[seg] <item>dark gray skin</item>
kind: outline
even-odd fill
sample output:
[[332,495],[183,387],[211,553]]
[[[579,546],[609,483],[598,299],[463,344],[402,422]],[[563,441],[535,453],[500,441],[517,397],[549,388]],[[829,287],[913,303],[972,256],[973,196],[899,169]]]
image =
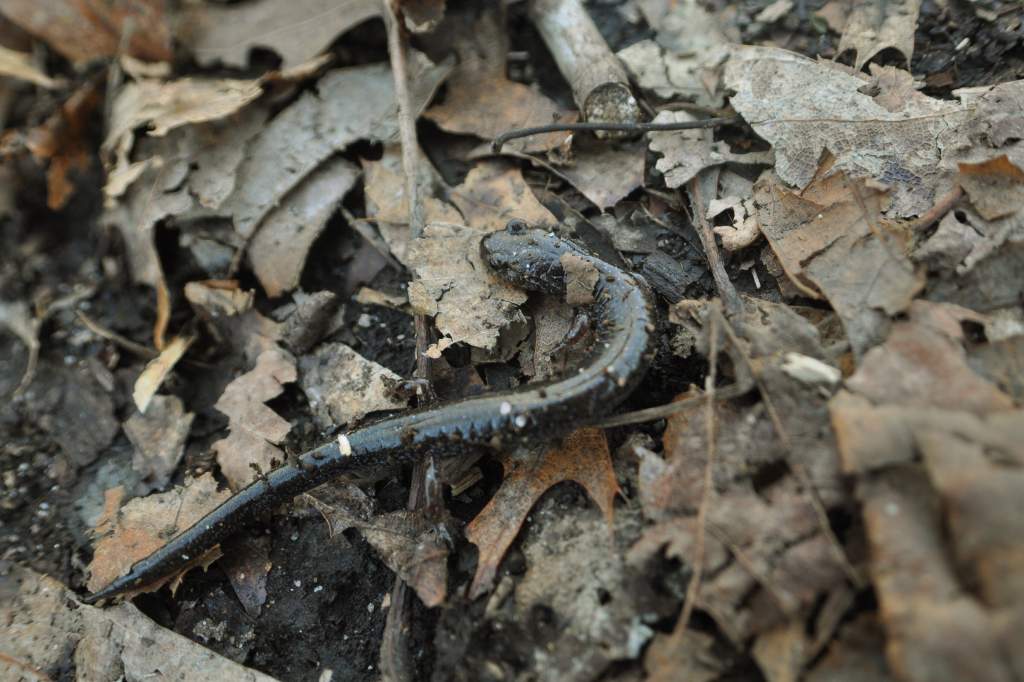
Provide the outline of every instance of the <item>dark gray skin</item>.
[[646,285],[638,278],[591,255],[574,244],[544,231],[528,229],[522,221],[511,221],[506,229],[482,238],[481,255],[498,275],[521,288],[565,296],[565,272],[560,258],[570,253],[596,269],[599,274],[588,311],[595,331],[595,342],[581,365],[562,380],[531,384],[514,391],[497,392],[435,407],[414,410],[356,429],[299,456],[296,463],[282,466],[244,488],[151,555],[135,563],[128,573],[82,601],[92,603],[140,588],[178,572],[194,559],[279,505],[335,477],[347,475],[370,481],[388,476],[397,466],[413,463],[430,454],[445,457],[557,439],[582,426],[594,424],[620,404],[638,384],[647,368],[654,309]]

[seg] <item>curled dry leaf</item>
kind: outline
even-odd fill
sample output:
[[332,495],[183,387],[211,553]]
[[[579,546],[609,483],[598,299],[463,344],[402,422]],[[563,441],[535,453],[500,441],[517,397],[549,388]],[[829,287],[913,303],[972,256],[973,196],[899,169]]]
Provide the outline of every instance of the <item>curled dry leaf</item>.
[[137,413],[128,418],[122,427],[134,447],[133,466],[145,483],[152,489],[162,489],[166,486],[183,456],[188,435],[195,415],[185,412],[183,404],[176,396],[154,395],[151,399],[146,413]]
[[408,402],[398,397],[395,390],[402,380],[400,376],[380,365],[364,358],[347,345],[340,343],[325,343],[300,359],[301,385],[320,428],[353,424],[368,413],[375,411],[404,408]]
[[525,324],[525,318],[518,308],[526,299],[526,294],[491,273],[481,258],[479,245],[483,232],[467,227],[437,224],[426,226],[423,237],[412,242],[408,259],[416,278],[408,287],[409,302],[417,313],[434,316],[437,328],[453,342],[464,342],[476,347],[490,350],[495,348],[502,329]]
[[359,168],[341,157],[327,161],[314,171],[292,192],[284,198],[284,203],[268,213],[255,234],[247,253],[254,270],[268,297],[275,298],[297,287],[309,251],[344,197],[359,179]]
[[215,405],[216,409],[229,417],[229,435],[213,444],[219,466],[232,489],[239,490],[257,477],[253,464],[265,473],[272,469],[275,461],[282,462],[284,455],[277,446],[291,430],[291,424],[264,404],[282,393],[284,384],[293,382],[297,379],[294,360],[281,349],[268,349],[260,354],[253,369],[235,379],[227,386]]
[[[125,491],[120,487],[107,490],[103,514],[93,531],[97,539],[94,550],[94,558],[88,567],[90,575],[87,585],[91,591],[95,591],[127,572],[134,563],[162,547],[168,539],[190,526],[229,497],[230,490],[217,491],[218,485],[212,474],[207,473],[184,486],[165,493],[132,499],[122,507]],[[191,557],[192,563],[179,574],[140,588],[140,592],[153,591],[192,568],[212,563],[220,554],[219,546],[202,556]]]
[[44,88],[51,89],[58,87],[59,83],[48,76],[34,65],[30,54],[12,50],[0,45],[0,76],[9,77],[29,82]]
[[78,603],[76,595],[56,580],[12,563],[0,578],[0,590],[6,597],[0,601],[0,621],[5,624],[4,649],[0,661],[0,678],[12,680],[28,679],[37,680],[58,679],[72,669],[79,678],[95,680],[124,679],[138,680],[164,676],[174,679],[216,679],[243,682],[275,682],[274,678],[220,656],[209,649],[158,624],[129,602],[103,609]]
[[163,348],[159,355],[148,363],[134,383],[133,394],[133,400],[140,413],[145,414],[150,402],[169,373],[183,356],[194,340],[194,337],[177,336]]
[[859,181],[851,181],[826,159],[813,183],[800,193],[789,191],[773,174],[765,173],[754,188],[760,228],[792,282],[811,295],[823,294],[840,317],[854,351],[858,356],[884,338],[890,316],[905,310],[924,284],[923,273],[917,271],[905,253],[909,235],[881,215],[888,199],[884,193]]
[[80,63],[125,52],[132,56],[150,61],[170,61],[173,56],[171,35],[165,13],[165,0],[114,0],[109,2],[93,0],[49,0],[43,3],[32,0],[5,0],[0,10],[8,19],[44,41],[53,49],[74,62]]
[[498,491],[488,504],[466,528],[466,538],[479,548],[478,567],[468,595],[473,600],[491,589],[500,563],[534,504],[549,489],[562,481],[574,481],[583,487],[602,512],[607,523],[611,524],[614,498],[620,491],[613,469],[606,439],[602,429],[585,428],[577,431],[566,439],[563,445],[549,451],[532,463],[521,462],[509,472]]

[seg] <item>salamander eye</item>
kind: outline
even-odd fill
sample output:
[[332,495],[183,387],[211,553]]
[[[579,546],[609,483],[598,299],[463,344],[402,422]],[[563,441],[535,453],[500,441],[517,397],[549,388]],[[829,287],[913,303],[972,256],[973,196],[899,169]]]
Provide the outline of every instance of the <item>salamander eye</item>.
[[506,230],[509,234],[516,235],[525,233],[528,229],[528,225],[524,220],[518,219],[511,219],[506,226]]

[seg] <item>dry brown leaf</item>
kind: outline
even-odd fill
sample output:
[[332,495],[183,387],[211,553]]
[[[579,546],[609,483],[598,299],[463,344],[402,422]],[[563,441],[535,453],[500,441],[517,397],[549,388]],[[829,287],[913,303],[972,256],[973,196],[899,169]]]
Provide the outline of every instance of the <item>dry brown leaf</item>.
[[[661,155],[656,164],[656,169],[663,173],[666,185],[671,188],[677,188],[687,183],[702,170],[727,163],[770,164],[772,160],[771,154],[765,153],[733,154],[726,143],[714,141],[714,131],[709,128],[677,131],[648,133],[650,150]],[[654,123],[693,122],[698,118],[684,111],[663,111],[654,119]]]
[[[86,586],[93,592],[126,573],[133,564],[165,545],[169,539],[192,525],[230,496],[230,490],[217,491],[218,485],[212,474],[207,473],[169,492],[133,499],[121,506],[126,491],[121,487],[106,490],[104,511],[94,530],[97,541],[94,548],[94,557],[88,568],[90,576]],[[218,546],[202,556],[192,557],[192,563],[180,573],[157,581],[142,588],[138,592],[153,591],[192,568],[215,561],[220,551]]]
[[171,32],[165,17],[166,0],[51,0],[41,3],[36,0],[5,0],[0,9],[11,21],[41,39],[57,52],[78,63],[122,53],[150,61],[170,61],[173,57]]
[[185,283],[184,292],[186,298],[199,318],[208,321],[223,317],[228,317],[242,315],[252,309],[254,300],[254,291],[242,289],[238,280],[205,280]]
[[250,52],[255,48],[270,48],[281,56],[283,69],[303,63],[322,52],[340,35],[356,25],[380,15],[381,9],[378,0],[294,0],[284,3],[274,0],[255,0],[251,2],[236,4],[195,4],[186,7],[181,30],[182,41],[193,51],[199,64],[210,65],[220,62],[228,66],[247,67]]
[[643,184],[646,152],[642,144],[627,144],[617,145],[603,144],[599,146],[582,149],[578,147],[574,149],[572,164],[567,167],[558,169],[560,173],[589,200],[602,210],[611,208],[637,188]]
[[53,89],[59,86],[59,82],[49,77],[33,64],[32,55],[12,50],[0,45],[0,76],[13,78],[30,82],[44,88]]
[[855,68],[859,70],[882,50],[889,48],[899,51],[905,58],[909,67],[913,54],[915,33],[921,0],[887,0],[881,3],[874,0],[847,0],[847,18],[837,51],[840,55],[848,50],[855,51]]
[[183,404],[176,396],[154,395],[151,399],[146,414],[135,413],[127,419],[123,426],[126,435],[134,447],[133,466],[149,489],[162,489],[166,486],[183,456],[188,436],[195,414],[185,412]]
[[990,221],[1006,217],[1024,210],[1024,171],[1009,160],[1005,154],[981,163],[959,163],[960,172],[959,183],[969,197],[973,206],[984,219]]
[[274,678],[236,663],[158,624],[129,602],[101,608],[80,604],[75,594],[54,579],[11,563],[0,578],[0,622],[4,623],[4,655],[0,657],[0,678],[7,680],[56,680],[71,674],[82,680],[149,679],[164,677],[181,680],[212,679],[242,682],[275,682]]
[[864,613],[843,627],[838,637],[830,646],[826,654],[806,676],[807,682],[896,682],[885,660],[885,640],[875,614]]
[[247,252],[254,271],[268,296],[275,298],[297,287],[309,250],[344,197],[359,179],[359,168],[341,157],[327,161],[309,175],[295,191],[286,196],[282,205],[270,211],[264,219],[250,244]]
[[370,412],[404,408],[408,402],[398,397],[395,390],[402,381],[400,376],[380,365],[363,357],[347,345],[340,343],[325,343],[300,359],[301,387],[306,395],[314,417],[322,429],[333,426],[352,425]]
[[960,325],[965,321],[977,322],[980,318],[975,313],[951,304],[934,303],[918,300],[909,307],[909,319],[895,323],[886,341],[864,355],[856,372],[846,383],[847,387],[878,404],[892,403],[908,406],[929,406],[979,413],[1013,408],[1013,400],[995,385],[973,371],[969,366],[964,348],[964,335]]
[[821,159],[826,151],[836,158],[835,169],[855,177],[868,178],[892,186],[893,210],[898,217],[917,215],[930,208],[934,200],[953,186],[955,161],[946,159],[960,146],[969,146],[967,133],[958,127],[976,117],[975,105],[932,99],[915,92],[899,111],[890,111],[870,94],[870,79],[831,62],[816,61],[776,48],[747,47],[734,49],[725,69],[725,85],[736,92],[729,102],[773,148],[776,160],[775,170],[783,181],[802,189],[817,176]]
[[483,232],[467,227],[437,224],[427,226],[422,237],[412,243],[408,259],[415,277],[408,287],[409,302],[418,313],[435,317],[436,327],[449,339],[449,343],[464,342],[476,347],[491,350],[496,347],[502,330],[512,327],[524,328],[525,318],[518,308],[526,299],[525,292],[500,279],[487,268],[481,257],[479,245]]
[[479,548],[478,567],[468,594],[473,600],[491,589],[501,560],[518,533],[523,522],[539,498],[551,487],[563,481],[574,481],[583,487],[602,512],[608,525],[612,521],[614,497],[620,492],[613,469],[606,439],[602,429],[585,428],[572,433],[561,446],[549,451],[532,463],[522,462],[509,472],[498,491],[488,504],[466,528],[466,538]]
[[[503,64],[500,71],[481,70],[474,66],[457,69],[448,80],[445,101],[425,112],[424,116],[448,132],[473,135],[489,140],[508,130],[557,123],[569,123],[577,121],[578,114],[563,109],[532,87],[506,79]],[[572,133],[561,131],[509,141],[506,146],[510,150],[524,153],[544,151],[563,145]]]
[[510,219],[517,218],[538,226],[551,226],[557,222],[553,215],[540,203],[524,180],[521,171],[517,168],[501,161],[485,161],[476,165],[467,175],[463,183],[451,190],[451,199],[458,207],[469,226],[482,230],[491,231],[503,229]]
[[135,381],[133,389],[133,400],[140,413],[145,414],[150,402],[163,382],[194,340],[192,336],[178,336],[165,346],[158,356],[149,362]]
[[260,354],[253,369],[233,380],[224,390],[214,407],[229,417],[229,435],[213,444],[219,466],[232,489],[239,490],[258,476],[252,465],[256,465],[264,474],[273,469],[274,461],[281,462],[285,459],[278,446],[291,429],[291,424],[264,404],[284,392],[283,384],[294,382],[297,378],[294,360],[281,349],[269,349]]
[[706,107],[714,109],[722,106],[724,96],[717,90],[718,80],[713,68],[729,53],[726,41],[722,36],[720,46],[708,46],[706,52],[688,52],[680,54],[668,50],[651,40],[640,41],[618,52],[618,56],[640,88],[652,93],[660,99],[682,99]]
[[765,173],[754,188],[760,227],[791,281],[809,294],[823,293],[840,317],[854,352],[859,355],[884,338],[890,316],[904,311],[924,284],[924,279],[906,256],[907,235],[881,216],[886,200],[885,194],[858,181],[850,181],[826,159],[816,180],[800,193],[789,191],[770,173]]

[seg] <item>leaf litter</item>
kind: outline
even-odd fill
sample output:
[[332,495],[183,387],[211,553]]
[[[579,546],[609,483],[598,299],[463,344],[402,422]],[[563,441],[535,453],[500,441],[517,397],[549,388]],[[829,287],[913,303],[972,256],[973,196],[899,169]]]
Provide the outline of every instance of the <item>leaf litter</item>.
[[[4,444],[4,510],[17,510],[25,452],[56,453],[40,475],[107,491],[94,538],[88,588],[101,585],[257,475],[345,427],[437,394],[450,398],[560,375],[592,340],[572,341],[572,306],[532,297],[492,277],[479,257],[479,237],[516,218],[581,239],[605,257],[640,270],[668,301],[652,372],[625,409],[657,408],[665,426],[581,430],[561,444],[535,443],[534,452],[439,464],[447,498],[430,481],[397,476],[374,486],[330,483],[276,514],[259,531],[231,540],[211,578],[176,578],[189,597],[154,595],[180,618],[164,623],[283,678],[341,675],[353,661],[391,671],[412,627],[421,629],[435,680],[484,669],[497,678],[594,679],[618,674],[656,679],[1008,679],[1023,669],[1013,638],[1023,625],[1020,554],[1022,210],[1024,175],[1021,82],[952,76],[943,88],[919,59],[932,8],[918,2],[852,2],[841,26],[834,2],[813,15],[785,0],[748,7],[648,0],[620,3],[619,21],[651,30],[612,44],[656,123],[735,113],[740,121],[724,129],[651,132],[644,138],[600,140],[562,131],[520,139],[500,158],[483,151],[486,141],[509,128],[575,120],[570,84],[545,64],[523,8],[397,7],[416,47],[385,55],[378,3],[252,2],[230,4],[54,3],[39,15],[14,2],[0,11],[26,34],[0,43],[17,51],[0,66],[39,101],[31,116],[4,98],[3,167],[24,194],[44,186],[39,206],[80,218],[80,197],[95,197],[116,245],[91,260],[51,269],[43,257],[0,265],[4,327],[30,349],[39,371],[15,371],[27,384],[0,422],[37,421]],[[108,616],[163,643],[167,633],[127,605],[68,616],[50,597],[61,586],[3,563],[27,608],[0,665],[51,675],[73,655],[80,671],[110,647],[90,634]],[[195,647],[169,640],[147,658],[120,652],[123,674],[190,665]],[[23,643],[48,618],[50,631],[77,638],[74,654],[51,655]],[[408,391],[413,345],[435,364],[435,386]],[[98,290],[45,312],[68,277],[102,281]],[[388,588],[393,574],[438,616],[421,622]],[[109,78],[88,78],[59,60],[28,60],[41,49],[77,64],[106,58]],[[46,214],[21,200],[0,206],[15,231]],[[202,648],[196,665],[259,679]],[[228,645],[224,633],[242,621],[263,646]],[[306,644],[306,661],[277,650],[283,628]],[[682,263],[694,248],[717,272],[688,273]],[[439,332],[416,339],[409,308]],[[27,159],[44,182],[32,186],[12,160]],[[93,29],[77,44],[67,33],[73,22]],[[956,47],[965,64],[984,57],[971,47]],[[129,282],[151,288],[152,300],[127,290]],[[593,291],[587,272],[577,272],[580,292]],[[971,7],[988,24],[1003,15]]]

